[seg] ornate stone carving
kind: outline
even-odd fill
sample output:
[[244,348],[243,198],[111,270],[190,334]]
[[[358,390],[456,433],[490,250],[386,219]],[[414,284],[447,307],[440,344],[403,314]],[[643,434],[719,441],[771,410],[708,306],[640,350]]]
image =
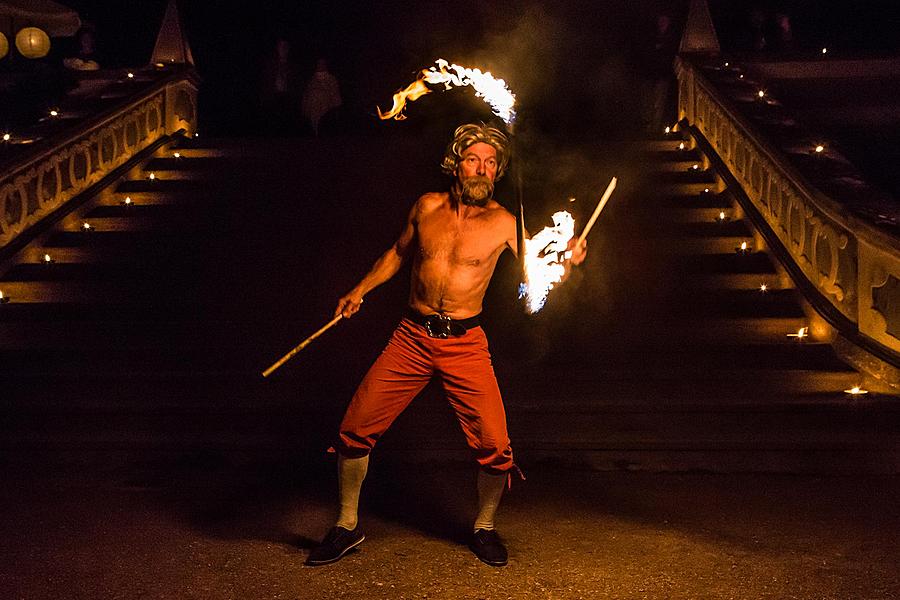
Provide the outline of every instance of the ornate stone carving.
[[[165,113],[170,104],[178,114],[173,117],[181,128],[192,129],[196,121],[196,88],[187,80],[167,84],[121,108],[119,112],[103,122],[85,130],[73,140],[37,156],[30,162],[9,173],[0,174],[0,247],[4,246],[22,232],[101,179],[159,138],[167,133]],[[177,95],[177,99],[168,98],[169,93]]]
[[880,285],[872,285],[872,309],[879,314],[884,324],[884,331],[900,342],[900,280],[890,273]]

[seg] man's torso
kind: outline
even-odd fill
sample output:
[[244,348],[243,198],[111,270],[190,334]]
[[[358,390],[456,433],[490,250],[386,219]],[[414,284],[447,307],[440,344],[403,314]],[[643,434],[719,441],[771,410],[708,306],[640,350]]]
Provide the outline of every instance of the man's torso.
[[510,241],[515,241],[515,218],[492,199],[484,208],[466,207],[458,214],[451,204],[448,193],[440,194],[427,194],[419,200],[416,217],[416,245],[413,258],[410,306],[423,314],[442,313],[458,320],[481,313],[482,300],[499,257]]

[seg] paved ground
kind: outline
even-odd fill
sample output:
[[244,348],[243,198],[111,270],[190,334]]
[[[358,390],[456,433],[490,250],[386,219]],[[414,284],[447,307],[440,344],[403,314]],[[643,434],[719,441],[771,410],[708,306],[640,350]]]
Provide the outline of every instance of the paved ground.
[[592,472],[532,465],[526,482],[515,482],[501,509],[498,525],[510,548],[510,565],[499,570],[479,563],[463,544],[474,505],[474,474],[465,464],[427,464],[411,468],[374,460],[366,486],[362,518],[368,538],[359,551],[332,566],[312,568],[302,566],[308,548],[330,526],[334,478],[328,465],[312,469],[284,463],[208,459],[134,465],[100,473],[96,468],[33,471],[33,466],[6,466],[0,496],[0,598],[298,598],[557,598],[900,598],[900,508],[897,504],[900,478]]

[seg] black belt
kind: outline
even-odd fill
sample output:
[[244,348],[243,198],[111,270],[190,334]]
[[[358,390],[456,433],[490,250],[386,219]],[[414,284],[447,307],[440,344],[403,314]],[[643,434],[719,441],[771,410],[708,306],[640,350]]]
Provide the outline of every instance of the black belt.
[[429,337],[444,339],[451,337],[458,337],[464,335],[468,329],[480,326],[479,314],[465,319],[457,320],[441,314],[423,315],[414,310],[410,309],[406,312],[406,317],[416,323],[425,327]]

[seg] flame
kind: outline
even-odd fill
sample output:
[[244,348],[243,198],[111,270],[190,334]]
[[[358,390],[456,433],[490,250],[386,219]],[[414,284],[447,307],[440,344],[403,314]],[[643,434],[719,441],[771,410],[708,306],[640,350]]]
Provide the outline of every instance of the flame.
[[526,299],[526,308],[529,313],[534,314],[543,308],[548,294],[562,278],[565,272],[563,261],[571,256],[567,249],[568,242],[574,235],[574,218],[566,211],[559,211],[552,216],[554,226],[545,228],[533,237],[525,240],[525,254],[524,258],[525,274],[525,282],[520,285],[519,297]]
[[406,105],[407,101],[414,101],[432,91],[427,87],[422,79],[418,79],[404,89],[399,91],[393,95],[393,106],[388,112],[383,113],[379,107],[376,107],[380,119],[385,120],[392,118],[396,120],[403,120],[407,118],[402,112]]
[[802,340],[808,336],[809,327],[802,327],[795,333],[787,334],[787,337],[792,337]]
[[432,91],[426,84],[443,84],[446,91],[454,87],[473,86],[476,97],[482,98],[491,106],[493,113],[509,124],[515,120],[515,112],[513,108],[515,101],[515,96],[509,89],[503,79],[494,78],[490,72],[483,72],[477,68],[473,69],[450,63],[443,59],[437,59],[436,65],[421,71],[418,79],[404,89],[399,91],[393,95],[393,107],[388,111],[383,113],[380,108],[377,108],[379,116],[382,120],[393,118],[397,120],[404,120],[403,110],[407,102],[414,101]]

